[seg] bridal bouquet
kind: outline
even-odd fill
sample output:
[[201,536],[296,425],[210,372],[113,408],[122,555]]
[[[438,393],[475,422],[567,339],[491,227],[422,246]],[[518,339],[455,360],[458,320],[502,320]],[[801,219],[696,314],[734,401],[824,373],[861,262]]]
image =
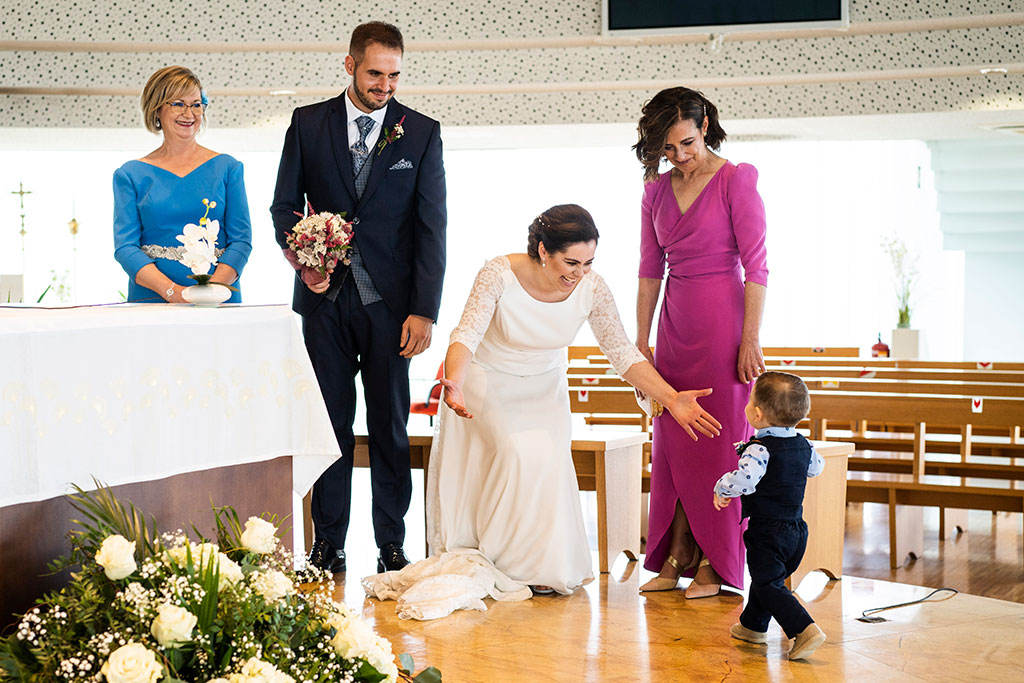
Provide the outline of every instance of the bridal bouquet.
[[304,282],[310,277],[314,282],[318,279],[312,274],[318,274],[320,282],[334,269],[339,261],[346,265],[350,264],[348,253],[351,248],[352,230],[353,223],[344,221],[344,214],[333,214],[328,212],[314,213],[312,206],[308,204],[308,215],[304,216],[296,212],[301,219],[286,236],[287,249],[285,255],[295,268],[302,271]]
[[181,531],[161,535],[130,502],[126,508],[106,487],[89,493],[75,486],[78,493],[67,498],[84,519],[71,534],[72,554],[51,564],[52,571],[72,569],[70,585],[43,597],[18,623],[14,632],[0,641],[0,682],[82,681],[116,683],[324,683],[414,680],[423,683],[441,680],[432,666],[411,679],[412,659],[402,654],[403,672],[396,665],[390,642],[376,635],[362,619],[332,597],[334,585],[328,575],[311,570],[316,585],[299,587],[289,554],[282,548],[277,535],[277,518],[250,517],[243,525],[231,507],[214,508],[217,532],[215,542],[200,535],[192,541]]

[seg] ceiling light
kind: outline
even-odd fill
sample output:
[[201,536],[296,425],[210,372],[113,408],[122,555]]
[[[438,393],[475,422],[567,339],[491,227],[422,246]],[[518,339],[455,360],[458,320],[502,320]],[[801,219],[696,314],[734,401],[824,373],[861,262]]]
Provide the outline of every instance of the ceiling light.
[[297,91],[289,89],[280,89],[276,90],[272,90],[268,93],[273,96],[278,96],[295,95]]
[[1008,73],[1008,69],[1001,67],[988,67],[979,69],[981,74],[1004,74]]

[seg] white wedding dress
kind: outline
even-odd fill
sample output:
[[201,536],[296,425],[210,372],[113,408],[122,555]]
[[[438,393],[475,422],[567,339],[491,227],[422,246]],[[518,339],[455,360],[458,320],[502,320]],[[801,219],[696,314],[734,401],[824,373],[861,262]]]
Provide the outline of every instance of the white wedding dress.
[[362,583],[368,595],[399,600],[398,613],[406,618],[437,618],[457,609],[485,609],[480,597],[513,600],[530,598],[529,585],[545,585],[566,594],[593,578],[592,561],[583,522],[577,482],[571,455],[571,418],[566,374],[567,350],[584,321],[588,321],[602,350],[620,374],[644,358],[625,334],[610,291],[601,277],[592,271],[583,277],[566,300],[552,303],[538,301],[523,289],[504,255],[487,262],[477,277],[460,323],[450,337],[475,352],[463,384],[466,407],[473,419],[461,418],[442,403],[429,461],[426,508],[431,558],[394,572],[367,577]]

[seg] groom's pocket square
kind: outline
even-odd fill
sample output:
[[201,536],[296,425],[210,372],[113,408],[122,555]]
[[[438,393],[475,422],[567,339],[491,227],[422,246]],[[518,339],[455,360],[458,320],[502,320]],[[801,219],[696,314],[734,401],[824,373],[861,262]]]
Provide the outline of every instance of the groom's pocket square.
[[389,171],[404,170],[412,169],[414,168],[412,163],[404,158],[394,164],[388,169]]

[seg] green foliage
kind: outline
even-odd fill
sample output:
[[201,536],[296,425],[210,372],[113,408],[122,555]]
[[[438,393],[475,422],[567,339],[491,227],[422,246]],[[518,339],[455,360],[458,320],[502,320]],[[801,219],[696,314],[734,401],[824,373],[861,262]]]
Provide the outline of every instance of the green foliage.
[[437,668],[430,666],[421,671],[413,680],[416,683],[442,683],[442,678],[441,673]]
[[112,534],[118,534],[130,541],[135,541],[137,549],[142,553],[141,559],[155,555],[159,549],[158,534],[155,521],[151,516],[149,523],[130,501],[125,505],[115,497],[109,487],[94,478],[95,491],[88,492],[77,485],[72,485],[77,493],[66,496],[72,507],[84,516],[84,520],[71,520],[82,529],[71,529],[70,534],[73,547],[94,556],[105,538]]

